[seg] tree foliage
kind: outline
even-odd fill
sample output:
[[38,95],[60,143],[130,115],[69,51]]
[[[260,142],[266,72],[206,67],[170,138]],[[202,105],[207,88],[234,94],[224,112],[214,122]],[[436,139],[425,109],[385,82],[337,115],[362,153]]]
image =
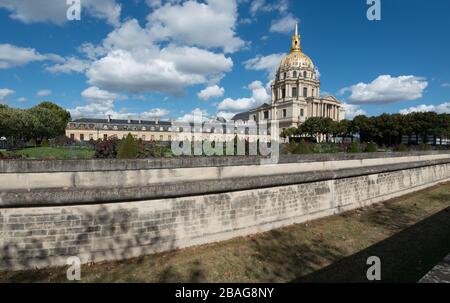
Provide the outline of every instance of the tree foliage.
[[[405,115],[399,114],[383,114],[378,116],[368,117],[363,115],[357,116],[352,120],[344,120],[337,122],[329,118],[316,117],[312,117],[307,120],[297,128],[293,128],[285,129],[282,134],[283,138],[296,137],[312,137],[319,141],[319,136],[323,135],[327,143],[331,137],[351,137],[353,142],[353,137],[358,133],[361,142],[371,142],[374,144],[371,148],[375,146],[397,146],[402,143],[402,137],[405,136],[409,137],[411,142],[421,142],[436,144],[438,138],[450,138],[450,114],[439,114],[432,112],[419,112]],[[427,142],[429,136],[433,137],[433,142]]]
[[44,137],[49,138],[54,138],[61,135],[64,135],[67,124],[70,120],[70,113],[54,103],[48,102],[43,102],[29,109],[18,109],[9,107],[5,105],[0,105],[0,135],[15,140],[22,140],[27,141],[33,138],[41,141]]
[[117,154],[117,158],[124,159],[132,159],[137,157],[138,153],[138,146],[137,142],[134,138],[130,132],[127,136],[124,141],[123,139],[118,150]]

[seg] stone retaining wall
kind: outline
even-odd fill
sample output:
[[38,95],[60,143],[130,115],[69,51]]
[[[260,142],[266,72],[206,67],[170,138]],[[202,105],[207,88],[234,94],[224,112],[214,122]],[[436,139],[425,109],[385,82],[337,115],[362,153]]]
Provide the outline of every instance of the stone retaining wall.
[[[450,179],[450,160],[444,157],[435,158],[429,155],[419,161],[414,160],[393,164],[391,158],[384,159],[385,165],[355,166],[351,163],[340,163],[340,168],[331,171],[325,161],[315,163],[315,167],[322,166],[323,171],[293,171],[279,177],[279,166],[274,166],[275,175],[268,174],[248,176],[257,181],[248,189],[231,188],[233,178],[224,178],[222,182],[229,182],[228,187],[213,193],[146,199],[130,199],[115,203],[99,203],[94,200],[79,205],[43,206],[29,205],[23,207],[12,204],[0,209],[0,269],[14,269],[64,265],[68,256],[79,256],[84,262],[121,259],[242,236],[330,215],[360,207],[419,190]],[[271,179],[287,180],[289,184],[270,184],[263,186],[258,181]],[[21,195],[19,190],[2,190],[12,195]],[[246,172],[242,166],[233,166],[234,171]],[[322,178],[307,178],[318,173]],[[211,179],[210,182],[221,183],[220,179]],[[80,189],[73,188],[74,193]]]

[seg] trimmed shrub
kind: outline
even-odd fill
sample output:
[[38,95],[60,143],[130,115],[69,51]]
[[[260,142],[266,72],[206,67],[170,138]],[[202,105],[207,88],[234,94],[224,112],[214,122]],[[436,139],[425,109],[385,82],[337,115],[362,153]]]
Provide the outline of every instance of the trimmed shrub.
[[407,151],[409,150],[408,146],[402,143],[401,144],[395,147],[394,150],[394,151],[403,152]]
[[364,151],[367,152],[376,152],[378,151],[378,147],[377,144],[371,141],[371,142],[368,143]]
[[431,146],[427,144],[423,143],[421,143],[420,145],[419,143],[418,149],[421,151],[426,151],[431,149]]
[[306,141],[302,140],[300,142],[295,149],[295,153],[298,154],[308,154],[312,153],[310,146]]
[[35,147],[36,145],[36,140],[33,138],[31,138],[27,143],[28,147],[29,146]]
[[44,137],[41,142],[40,146],[43,147],[49,147],[49,142],[47,138],[45,137]]
[[348,147],[347,152],[350,153],[359,153],[360,151],[360,149],[358,143],[355,142],[351,143]]
[[138,147],[137,142],[131,134],[130,132],[125,139],[121,143],[117,153],[117,158],[124,159],[132,159],[137,157],[138,153]]

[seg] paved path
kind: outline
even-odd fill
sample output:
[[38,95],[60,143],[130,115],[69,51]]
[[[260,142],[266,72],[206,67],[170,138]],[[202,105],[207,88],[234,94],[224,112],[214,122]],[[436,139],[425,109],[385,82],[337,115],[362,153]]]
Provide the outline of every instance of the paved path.
[[450,254],[449,254],[438,264],[419,281],[419,283],[450,283]]

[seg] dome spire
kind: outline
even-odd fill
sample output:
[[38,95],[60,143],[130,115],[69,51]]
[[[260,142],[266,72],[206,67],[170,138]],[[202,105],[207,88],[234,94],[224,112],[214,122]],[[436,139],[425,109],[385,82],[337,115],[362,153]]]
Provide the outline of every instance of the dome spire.
[[302,51],[300,41],[300,37],[298,34],[298,18],[296,18],[295,31],[295,32],[292,38],[291,53],[294,52],[300,52]]

